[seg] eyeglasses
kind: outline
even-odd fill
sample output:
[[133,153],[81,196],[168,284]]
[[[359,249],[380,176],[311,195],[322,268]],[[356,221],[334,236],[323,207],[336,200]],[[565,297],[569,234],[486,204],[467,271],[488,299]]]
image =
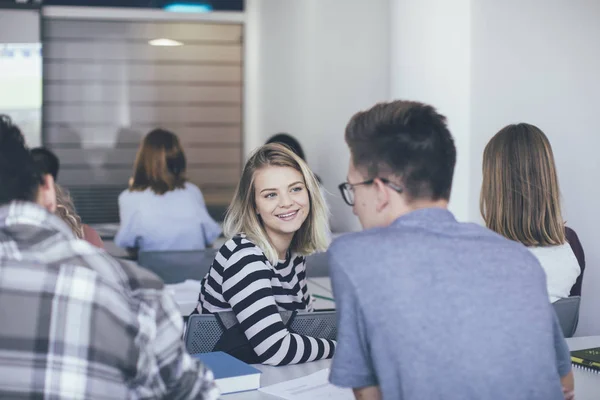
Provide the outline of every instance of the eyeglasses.
[[343,183],[338,186],[344,200],[349,206],[354,206],[355,202],[354,195],[354,187],[362,185],[370,185],[374,183],[376,179],[378,179],[383,183],[392,189],[399,193],[403,193],[403,188],[395,184],[384,178],[374,178],[369,180],[353,184],[346,182]]

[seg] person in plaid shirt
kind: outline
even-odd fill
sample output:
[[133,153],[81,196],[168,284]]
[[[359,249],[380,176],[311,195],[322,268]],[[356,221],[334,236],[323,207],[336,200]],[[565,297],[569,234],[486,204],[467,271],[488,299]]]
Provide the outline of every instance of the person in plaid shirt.
[[5,116],[0,115],[0,316],[0,398],[95,399],[216,399],[218,395],[212,372],[187,354],[181,339],[183,323],[175,303],[165,291],[162,281],[150,272],[112,258],[105,252],[82,240],[78,240],[66,224],[51,213],[57,208],[52,177],[38,172],[18,128]]

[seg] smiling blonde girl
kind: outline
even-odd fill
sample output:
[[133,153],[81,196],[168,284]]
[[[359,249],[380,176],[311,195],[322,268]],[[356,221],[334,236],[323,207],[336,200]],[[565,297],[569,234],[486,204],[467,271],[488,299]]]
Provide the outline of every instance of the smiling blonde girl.
[[315,176],[301,159],[286,147],[276,144],[268,144],[255,151],[247,162],[224,223],[225,234],[231,238],[220,248],[207,276],[203,279],[197,312],[204,313],[234,312],[241,329],[256,355],[256,360],[264,364],[281,365],[313,361],[332,357],[335,349],[335,341],[304,336],[287,331],[278,311],[312,311],[312,298],[307,289],[305,256],[318,251],[325,251],[328,245],[328,213]]

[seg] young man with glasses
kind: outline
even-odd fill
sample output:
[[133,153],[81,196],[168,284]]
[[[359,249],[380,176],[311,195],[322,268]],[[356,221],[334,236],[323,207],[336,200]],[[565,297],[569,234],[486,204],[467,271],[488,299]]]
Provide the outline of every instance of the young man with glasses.
[[368,111],[357,113],[347,125],[345,135],[351,154],[348,181],[340,185],[342,196],[358,217],[365,231],[340,237],[330,248],[329,255],[334,293],[338,315],[338,348],[332,365],[331,380],[336,385],[353,388],[357,399],[424,399],[549,400],[572,396],[573,382],[568,349],[547,295],[544,272],[537,261],[525,247],[502,237],[478,225],[459,223],[448,209],[456,156],[455,146],[445,120],[433,107],[416,102],[397,101],[376,105]]

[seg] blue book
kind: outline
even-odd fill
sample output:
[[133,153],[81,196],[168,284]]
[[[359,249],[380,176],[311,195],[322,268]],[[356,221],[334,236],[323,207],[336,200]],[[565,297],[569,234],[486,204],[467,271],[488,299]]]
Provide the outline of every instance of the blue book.
[[213,352],[209,353],[192,354],[192,356],[200,360],[205,365],[211,369],[214,375],[216,384],[222,394],[233,393],[245,391],[255,390],[260,388],[260,377],[261,371],[223,352]]

